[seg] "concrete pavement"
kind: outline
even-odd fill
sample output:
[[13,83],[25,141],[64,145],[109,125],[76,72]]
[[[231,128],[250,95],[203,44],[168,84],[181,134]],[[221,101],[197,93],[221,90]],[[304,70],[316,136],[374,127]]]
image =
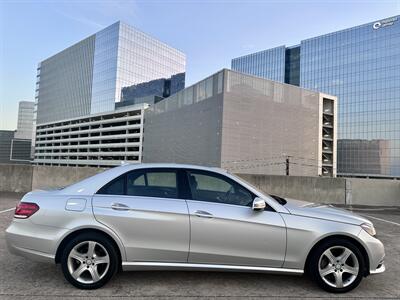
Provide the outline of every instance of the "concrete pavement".
[[[4,231],[12,219],[13,211],[0,212],[0,299],[62,299],[66,298],[105,299],[109,298],[116,299],[130,298],[141,299],[195,299],[199,298],[220,299],[254,299],[267,298],[292,299],[341,298],[400,299],[400,211],[394,209],[370,210],[363,208],[361,214],[374,217],[373,221],[377,229],[378,235],[385,245],[386,249],[386,261],[387,271],[382,274],[365,278],[359,287],[350,293],[337,295],[330,294],[321,290],[306,277],[299,277],[250,273],[194,272],[171,272],[167,271],[127,272],[118,274],[111,282],[101,289],[90,291],[78,290],[65,281],[59,266],[33,262],[18,256],[11,255],[6,248],[4,237]],[[0,211],[14,207],[21,195],[9,193],[0,193]]]

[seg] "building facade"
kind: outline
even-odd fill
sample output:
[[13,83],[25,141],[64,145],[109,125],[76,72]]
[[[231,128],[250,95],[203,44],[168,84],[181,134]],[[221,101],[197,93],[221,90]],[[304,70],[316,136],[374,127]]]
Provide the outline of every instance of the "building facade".
[[20,139],[25,139],[32,140],[34,132],[33,124],[34,116],[34,104],[36,104],[32,101],[20,101],[19,104],[18,114],[17,129],[15,133],[14,137]]
[[122,88],[122,94],[121,101],[116,103],[116,106],[124,106],[128,105],[144,103],[153,104],[158,101],[171,95],[176,93],[184,88],[185,76],[184,72],[179,74],[174,75],[169,78],[162,78],[126,87]]
[[13,164],[30,164],[31,158],[31,139],[25,139],[15,138],[16,131],[4,130],[0,130],[0,163]]
[[236,70],[243,73],[248,74],[254,75],[260,77],[280,82],[285,82],[285,56],[286,46],[281,46],[275,48],[269,49],[237,58],[232,59],[231,66],[232,70]]
[[[386,161],[390,158],[390,145],[388,140],[369,140],[343,139],[338,141],[338,153],[346,153],[346,155],[341,157],[341,160],[338,161],[338,166],[343,174],[351,175],[356,168],[360,169],[360,174],[373,174],[378,171],[381,174],[388,174],[389,172],[390,161]],[[368,164],[362,163],[366,161],[370,162]]]
[[12,138],[13,139],[14,137],[14,131],[10,130],[0,130],[0,163],[10,163]]
[[162,78],[169,78],[180,73],[180,82],[177,86],[184,88],[186,58],[185,54],[126,24],[118,22],[39,63],[37,70],[36,97],[37,108],[36,113],[36,125],[99,113],[113,111],[116,102],[121,102],[122,88]]
[[119,165],[123,162],[141,163],[142,153],[143,131],[143,122],[144,110],[148,107],[147,103],[128,107],[125,107],[104,113],[91,114],[81,117],[62,120],[55,122],[44,123],[37,126],[36,135],[36,142],[34,163],[38,165],[77,166],[86,166],[107,167]]
[[336,97],[305,89],[228,70],[223,70],[149,107],[145,114],[143,154],[143,162],[169,162],[197,164],[224,168],[236,173],[285,175],[320,176],[336,176]]
[[[400,17],[396,16],[301,41],[300,45],[289,47],[283,46],[233,59],[232,64],[232,69],[242,72],[299,86],[305,88],[337,96],[339,100],[338,131],[338,174],[350,176],[400,177]],[[274,77],[270,75],[277,67],[284,64],[284,76]],[[276,59],[265,60],[264,52],[271,53]],[[379,152],[375,151],[378,144]]]

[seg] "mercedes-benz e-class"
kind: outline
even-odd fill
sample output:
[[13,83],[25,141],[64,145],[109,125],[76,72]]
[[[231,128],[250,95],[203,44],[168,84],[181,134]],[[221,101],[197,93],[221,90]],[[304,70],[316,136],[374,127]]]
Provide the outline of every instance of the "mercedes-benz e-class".
[[346,292],[356,287],[364,276],[384,272],[384,246],[375,236],[374,226],[369,220],[347,211],[329,206],[282,198],[266,194],[239,178],[223,170],[189,165],[163,164],[129,164],[111,169],[64,188],[50,191],[34,191],[25,195],[17,206],[13,221],[6,231],[6,239],[11,252],[33,259],[61,264],[65,278],[76,287],[86,289],[100,288],[119,270],[205,270],[279,273],[300,275],[306,273],[322,288],[331,292]]

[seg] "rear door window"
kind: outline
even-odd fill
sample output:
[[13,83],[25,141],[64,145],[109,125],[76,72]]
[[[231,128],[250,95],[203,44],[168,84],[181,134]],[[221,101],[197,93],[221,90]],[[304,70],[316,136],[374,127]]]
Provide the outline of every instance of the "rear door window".
[[178,198],[177,178],[177,174],[176,170],[166,169],[145,169],[143,170],[136,170],[128,173],[127,178],[126,195],[131,196],[151,197],[164,198]]

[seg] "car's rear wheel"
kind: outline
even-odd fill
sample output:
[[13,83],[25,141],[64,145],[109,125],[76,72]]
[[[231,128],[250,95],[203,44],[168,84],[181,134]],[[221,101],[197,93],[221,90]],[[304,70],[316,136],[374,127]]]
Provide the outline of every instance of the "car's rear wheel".
[[61,261],[62,270],[66,279],[76,287],[83,289],[95,289],[101,287],[109,281],[118,269],[118,256],[113,244],[109,239],[98,233],[84,233],[70,240],[67,244],[62,254]]
[[356,245],[350,241],[343,239],[332,239],[323,243],[313,252],[309,261],[309,267],[310,275],[318,285],[327,291],[335,293],[341,293],[350,291],[359,285],[363,277],[363,272],[365,264],[364,259],[360,251]]

